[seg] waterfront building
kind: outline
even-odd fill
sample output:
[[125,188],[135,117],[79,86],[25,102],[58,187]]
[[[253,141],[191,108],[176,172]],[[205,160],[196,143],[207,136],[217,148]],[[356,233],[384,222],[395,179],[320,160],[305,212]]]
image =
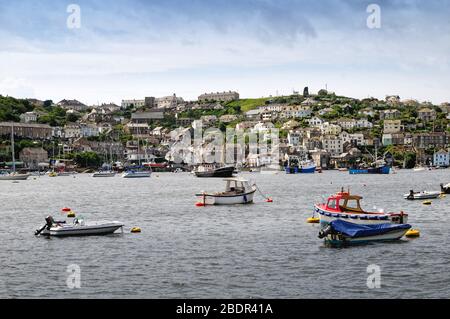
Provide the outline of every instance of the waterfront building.
[[202,102],[213,101],[220,101],[225,102],[239,100],[240,96],[239,97],[239,93],[230,91],[228,92],[207,93],[201,95],[198,97],[198,101]]
[[146,123],[157,120],[160,120],[164,119],[165,114],[165,110],[163,109],[153,109],[155,110],[151,110],[144,112],[137,112],[133,113],[131,118],[132,122],[137,123]]
[[261,113],[262,113],[260,109],[253,109],[255,110],[251,110],[245,113],[245,118],[249,120],[260,120],[261,118]]
[[[173,96],[169,96],[158,98],[157,97],[153,103],[157,105],[155,106],[159,109],[173,109],[177,108],[178,104],[182,104],[184,102],[183,98],[175,96],[177,95],[175,94],[171,95]],[[147,101],[150,103],[150,100]]]
[[0,136],[6,136],[4,135],[10,136],[11,132],[11,127],[14,126],[14,135],[19,138],[40,139],[52,139],[52,129],[49,125],[39,124],[18,123],[4,122],[0,122]]
[[450,166],[450,154],[448,150],[441,149],[441,150],[435,153],[433,157],[433,162],[434,166],[446,167]]
[[79,124],[73,123],[69,123],[65,125],[64,130],[64,138],[69,139],[74,138],[78,138],[82,136],[81,127]]
[[32,170],[36,170],[39,169],[39,164],[48,163],[49,161],[48,155],[47,151],[42,148],[25,148],[19,153],[19,157],[20,161],[24,163],[25,167],[26,167]]
[[432,133],[422,133],[414,134],[414,140],[413,145],[418,148],[425,149],[430,147],[441,148],[447,148],[450,144],[450,136],[448,133],[442,132],[436,132]]
[[312,117],[312,118],[307,120],[307,121],[309,125],[309,126],[313,127],[322,125],[325,121],[318,117]]
[[341,138],[340,137],[328,135],[329,136],[323,136],[321,141],[323,149],[325,150],[333,156],[336,156],[342,153],[343,153],[343,144],[344,144]]

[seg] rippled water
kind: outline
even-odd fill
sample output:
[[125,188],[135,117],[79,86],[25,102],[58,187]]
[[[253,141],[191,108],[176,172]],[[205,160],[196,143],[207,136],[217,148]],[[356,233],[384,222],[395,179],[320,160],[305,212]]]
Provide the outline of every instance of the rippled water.
[[[272,175],[250,174],[244,175],[256,181],[262,190],[274,198],[274,203],[267,203],[258,196],[255,205],[199,208],[194,206],[196,192],[204,190],[222,190],[223,182],[219,179],[198,179],[188,174],[154,174],[151,179],[94,179],[87,175],[53,178],[43,177],[16,184],[9,182],[0,182],[1,206],[0,297],[19,298],[324,298],[405,298],[414,297],[435,298],[450,297],[450,261],[449,246],[450,198],[433,201],[432,207],[403,200],[402,195],[413,189],[438,190],[441,182],[450,183],[450,169],[428,172],[400,172],[396,175],[382,176],[351,176],[347,173],[333,172],[311,175]],[[318,226],[304,223],[312,213],[314,203],[339,190],[341,186],[350,187],[352,192],[363,195],[366,209],[404,210],[410,214],[410,223],[423,232],[420,239],[342,249],[327,249],[317,237]],[[60,208],[70,206],[79,214],[90,220],[119,220],[126,223],[125,233],[106,237],[54,239],[34,238],[33,231],[44,224],[44,217],[50,213],[61,219]],[[382,268],[381,289],[367,289],[367,266],[374,263]],[[81,289],[69,289],[66,284],[67,268],[71,263],[81,266]],[[142,227],[142,234],[130,234],[129,229],[135,226]]]

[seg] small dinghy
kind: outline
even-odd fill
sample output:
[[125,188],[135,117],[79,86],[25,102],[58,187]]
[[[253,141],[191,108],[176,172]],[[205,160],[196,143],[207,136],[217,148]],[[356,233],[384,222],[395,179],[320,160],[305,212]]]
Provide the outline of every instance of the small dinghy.
[[324,239],[327,244],[334,246],[340,246],[362,244],[373,242],[382,242],[399,240],[413,227],[408,224],[390,224],[360,225],[340,220],[334,220],[326,228],[320,231],[319,236],[320,239]]
[[88,223],[81,219],[74,219],[73,224],[68,224],[65,222],[56,222],[51,215],[45,219],[46,223],[43,227],[35,232],[36,236],[40,235],[44,236],[53,237],[83,236],[95,236],[112,234],[121,228],[123,229],[124,224],[116,221],[112,222],[96,222]]
[[226,188],[224,192],[210,193],[204,192],[196,195],[199,199],[198,206],[215,205],[225,205],[248,204],[253,203],[254,195],[257,189],[256,185],[250,185],[248,180],[243,179],[239,178],[229,178],[224,180],[226,183]]
[[438,198],[441,194],[441,192],[431,192],[427,191],[419,192],[414,192],[412,189],[409,194],[405,194],[404,197],[405,199],[410,200],[419,200],[434,199]]

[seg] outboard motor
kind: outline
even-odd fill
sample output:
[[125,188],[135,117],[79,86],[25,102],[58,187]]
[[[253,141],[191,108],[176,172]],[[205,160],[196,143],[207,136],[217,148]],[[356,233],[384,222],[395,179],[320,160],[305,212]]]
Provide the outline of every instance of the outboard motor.
[[331,225],[328,225],[326,228],[322,229],[319,233],[319,239],[322,239],[326,237],[330,234],[332,233],[333,229]]
[[41,229],[37,230],[36,229],[35,236],[36,236],[40,235],[45,229],[50,230],[50,229],[55,222],[52,216],[49,216],[45,218],[46,223]]
[[406,198],[409,200],[414,200],[414,190],[410,190],[410,195]]

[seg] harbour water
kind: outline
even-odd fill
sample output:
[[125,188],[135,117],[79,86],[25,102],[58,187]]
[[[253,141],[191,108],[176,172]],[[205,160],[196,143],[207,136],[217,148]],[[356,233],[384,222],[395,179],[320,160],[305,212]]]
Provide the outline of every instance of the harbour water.
[[[275,200],[270,204],[258,196],[254,205],[226,207],[195,208],[195,192],[221,190],[225,187],[220,179],[198,179],[188,174],[154,174],[151,179],[93,178],[88,175],[55,178],[41,177],[18,183],[0,182],[1,205],[0,298],[15,298],[325,298],[450,298],[450,231],[450,198],[435,200],[431,206],[404,200],[403,195],[411,190],[439,190],[439,183],[450,183],[450,169],[426,172],[401,171],[393,175],[351,175],[341,172],[328,172],[312,175],[285,175],[243,174],[256,182],[260,188]],[[363,206],[368,210],[404,211],[410,214],[410,223],[421,231],[422,237],[413,240],[340,249],[326,248],[317,237],[318,225],[305,224],[306,219],[312,216],[314,202],[322,201],[342,187],[350,187],[352,192],[364,196]],[[70,207],[88,220],[119,220],[126,224],[124,234],[101,237],[47,239],[34,237],[34,230],[45,223],[44,218],[51,213],[57,219],[62,219],[61,207]],[[369,264],[381,266],[381,289],[368,289],[367,282]],[[69,289],[67,283],[69,265],[78,265],[81,270],[81,289]],[[130,229],[136,225],[142,228],[142,234],[131,234]]]

